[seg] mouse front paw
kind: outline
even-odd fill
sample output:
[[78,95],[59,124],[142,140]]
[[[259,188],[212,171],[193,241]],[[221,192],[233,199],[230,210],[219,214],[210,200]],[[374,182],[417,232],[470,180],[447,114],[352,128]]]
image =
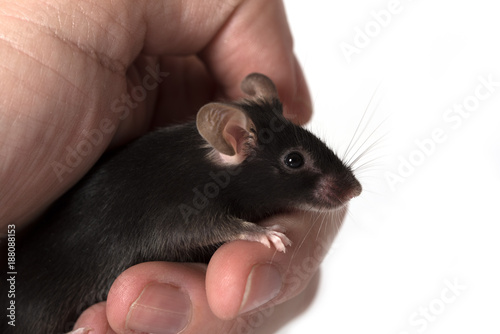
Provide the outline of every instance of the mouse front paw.
[[283,226],[279,225],[274,225],[267,227],[262,227],[262,230],[258,232],[247,233],[240,235],[239,239],[258,242],[264,245],[269,248],[271,247],[271,243],[275,247],[277,251],[285,253],[286,251],[286,246],[290,246],[292,244],[289,238],[285,234],[286,230]]

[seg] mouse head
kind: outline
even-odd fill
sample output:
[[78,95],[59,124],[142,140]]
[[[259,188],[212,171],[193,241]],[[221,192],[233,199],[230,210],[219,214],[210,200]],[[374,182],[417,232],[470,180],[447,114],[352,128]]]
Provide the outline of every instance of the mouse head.
[[310,132],[292,123],[283,116],[283,109],[275,86],[269,78],[261,74],[254,73],[247,76],[241,83],[241,90],[250,97],[238,103],[210,103],[201,108],[198,113],[196,123],[199,132],[212,149],[209,158],[217,165],[237,168],[242,171],[232,188],[238,188],[238,193],[250,203],[264,203],[260,206],[269,206],[269,210],[278,207],[291,207],[304,209],[327,210],[342,206],[361,192],[361,186],[354,176],[350,167],[345,165],[324,143]]

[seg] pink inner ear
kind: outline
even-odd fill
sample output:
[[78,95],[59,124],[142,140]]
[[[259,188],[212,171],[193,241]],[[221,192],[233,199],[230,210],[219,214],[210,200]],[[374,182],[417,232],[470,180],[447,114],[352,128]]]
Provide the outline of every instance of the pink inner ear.
[[247,139],[248,134],[245,128],[241,126],[240,122],[236,121],[229,121],[225,128],[223,135],[226,141],[232,146],[234,150],[236,155],[240,155],[244,153],[242,151],[244,143]]

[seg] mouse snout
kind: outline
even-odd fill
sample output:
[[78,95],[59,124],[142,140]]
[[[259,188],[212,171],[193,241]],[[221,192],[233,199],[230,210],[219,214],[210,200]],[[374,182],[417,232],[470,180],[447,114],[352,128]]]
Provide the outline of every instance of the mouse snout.
[[336,188],[338,197],[341,202],[345,203],[356,197],[360,195],[362,191],[362,187],[358,180],[352,175],[348,175],[338,180],[337,181],[337,186]]
[[346,201],[350,200],[360,195],[362,191],[362,187],[358,180],[354,178],[352,183],[353,183],[351,187],[345,193],[345,197]]
[[362,187],[358,180],[352,175],[348,175],[343,177],[335,176],[337,177],[325,176],[320,179],[316,191],[316,198],[329,207],[337,207],[342,206],[355,197],[359,196],[362,191]]

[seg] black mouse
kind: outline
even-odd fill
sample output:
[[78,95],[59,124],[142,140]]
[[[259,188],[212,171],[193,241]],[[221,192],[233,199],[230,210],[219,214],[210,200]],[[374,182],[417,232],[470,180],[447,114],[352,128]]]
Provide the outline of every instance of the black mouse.
[[362,188],[350,169],[319,139],[310,132],[286,119],[275,87],[271,80],[262,74],[252,73],[242,81],[241,88],[248,98],[235,102],[207,104],[200,109],[195,121],[154,131],[117,150],[106,153],[74,187],[56,201],[17,245],[16,327],[11,327],[6,317],[1,318],[0,333],[64,333],[70,331],[79,314],[90,305],[105,300],[111,284],[122,271],[135,264],[148,261],[208,262],[212,254],[222,243],[239,239],[257,241],[283,252],[290,243],[282,226],[262,227],[255,223],[272,215],[294,210],[334,210],[343,206],[352,198],[360,194]]

